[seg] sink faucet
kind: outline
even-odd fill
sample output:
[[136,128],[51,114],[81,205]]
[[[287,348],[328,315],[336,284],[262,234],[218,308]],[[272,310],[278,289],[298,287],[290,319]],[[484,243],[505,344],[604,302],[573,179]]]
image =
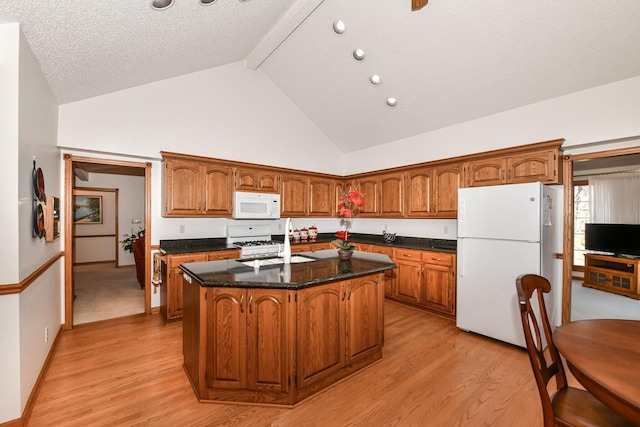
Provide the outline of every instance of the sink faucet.
[[290,264],[291,260],[291,248],[290,244],[291,226],[292,228],[291,221],[291,217],[287,217],[285,224],[285,230],[284,247],[283,251],[278,255],[283,258],[284,264]]

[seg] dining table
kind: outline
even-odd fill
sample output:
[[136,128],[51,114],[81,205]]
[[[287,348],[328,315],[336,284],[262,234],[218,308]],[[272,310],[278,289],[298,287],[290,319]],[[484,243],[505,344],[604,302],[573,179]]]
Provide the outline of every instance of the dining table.
[[636,425],[640,426],[640,321],[612,319],[590,319],[564,323],[553,332],[553,341],[558,350],[565,359],[569,369],[574,376],[592,395]]

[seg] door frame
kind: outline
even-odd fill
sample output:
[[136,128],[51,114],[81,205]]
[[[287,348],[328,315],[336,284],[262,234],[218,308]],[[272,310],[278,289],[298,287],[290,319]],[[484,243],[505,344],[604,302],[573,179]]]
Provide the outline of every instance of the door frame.
[[563,254],[562,318],[562,323],[566,323],[571,321],[571,292],[573,267],[574,231],[574,214],[573,205],[574,201],[573,176],[573,163],[582,161],[636,154],[640,154],[640,147],[631,147],[627,148],[563,156],[564,210]]
[[151,163],[134,162],[95,158],[77,156],[69,154],[64,154],[64,211],[64,239],[65,255],[64,270],[65,274],[64,285],[64,319],[63,330],[69,330],[73,328],[73,230],[73,200],[74,176],[73,163],[78,162],[117,166],[144,168],[145,184],[144,208],[145,214],[145,259],[144,263],[145,269],[145,314],[151,314],[150,256],[151,228]]

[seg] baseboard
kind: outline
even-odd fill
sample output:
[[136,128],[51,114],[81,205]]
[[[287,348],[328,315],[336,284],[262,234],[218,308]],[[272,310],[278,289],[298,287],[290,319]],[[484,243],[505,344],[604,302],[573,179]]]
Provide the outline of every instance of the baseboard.
[[160,311],[160,307],[152,307],[151,310],[151,314],[158,314]]
[[[21,419],[21,425],[27,425],[39,393],[40,389],[48,371],[59,342],[63,329],[63,325],[60,325],[59,329],[53,342],[42,369],[36,381],[25,406]],[[0,425],[0,427],[5,427],[4,425]]]

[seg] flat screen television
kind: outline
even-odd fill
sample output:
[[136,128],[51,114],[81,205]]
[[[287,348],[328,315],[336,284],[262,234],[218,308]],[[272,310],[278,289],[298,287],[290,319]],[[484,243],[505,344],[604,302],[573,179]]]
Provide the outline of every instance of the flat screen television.
[[611,253],[621,256],[640,256],[640,225],[624,224],[610,224],[588,223],[585,226],[585,249],[594,251]]

